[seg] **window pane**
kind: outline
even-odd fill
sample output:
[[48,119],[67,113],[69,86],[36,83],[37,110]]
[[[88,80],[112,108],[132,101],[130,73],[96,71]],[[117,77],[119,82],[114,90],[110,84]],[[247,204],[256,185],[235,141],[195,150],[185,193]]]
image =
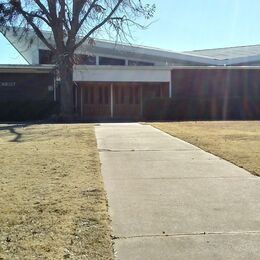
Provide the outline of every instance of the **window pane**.
[[86,63],[84,64],[89,65],[96,65],[96,56],[87,56]]
[[128,63],[129,66],[154,66],[154,63],[147,62],[141,61],[129,60]]
[[40,49],[39,52],[39,64],[52,64],[54,63],[54,59],[52,58],[54,58],[52,52],[49,50],[44,50]]
[[102,65],[119,65],[123,66],[125,65],[125,61],[124,59],[120,59],[108,57],[99,57],[99,64]]
[[94,56],[87,55],[75,54],[74,57],[74,63],[77,65],[96,65],[96,57]]

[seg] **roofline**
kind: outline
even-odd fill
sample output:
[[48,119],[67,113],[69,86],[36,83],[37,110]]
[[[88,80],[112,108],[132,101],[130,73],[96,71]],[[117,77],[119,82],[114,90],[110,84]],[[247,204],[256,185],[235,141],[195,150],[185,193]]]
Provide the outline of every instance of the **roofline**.
[[[215,70],[251,70],[259,69],[260,71],[260,66],[167,66],[163,65],[159,66],[126,66],[104,65],[100,65],[96,66],[90,65],[75,65],[73,69],[80,70],[135,70],[163,70],[165,71],[185,69],[186,70],[202,69]],[[26,71],[27,72],[37,72],[41,71],[48,72],[53,70],[57,67],[54,65],[44,65],[46,64],[41,65],[7,64],[0,64],[0,71],[12,71],[17,72],[17,73]]]
[[55,69],[55,65],[22,65],[4,64],[0,64],[0,72],[11,73],[15,72],[16,73],[48,73],[54,70]]
[[178,70],[183,69],[187,70],[198,69],[216,70],[254,70],[259,69],[260,71],[260,66],[172,66],[172,70]]
[[[206,64],[219,65],[211,58],[198,56],[196,55],[179,52],[175,52],[171,50],[150,47],[146,46],[115,42],[112,41],[95,39],[96,43],[95,46],[102,48],[112,49],[113,47],[120,51],[128,53],[134,53],[142,55],[161,57],[167,59],[174,59],[182,61],[188,61],[197,63]],[[52,31],[42,30],[43,33],[47,35],[52,35]],[[29,33],[36,36],[39,41],[41,42],[32,29],[31,30],[30,28]],[[81,47],[82,48],[89,46],[85,41]],[[18,27],[18,31],[23,28]],[[8,35],[4,35],[7,39]],[[21,53],[18,49],[16,50],[20,53]]]
[[163,66],[165,65],[159,66],[129,66],[111,65],[100,65],[96,66],[90,65],[76,65],[75,64],[74,69],[79,70],[166,70],[170,71],[173,67],[174,66]]
[[[172,63],[172,60],[182,61],[189,62],[193,62],[198,64],[198,66],[231,66],[236,64],[247,63],[253,62],[260,61],[260,55],[256,55],[236,57],[231,58],[227,59],[216,58],[201,54],[197,53],[192,53],[192,51],[182,52],[176,52],[169,50],[157,48],[150,47],[146,46],[115,42],[106,40],[102,40],[96,39],[96,44],[94,45],[98,48],[110,50],[117,48],[117,51],[122,52],[121,54],[126,56],[126,58],[131,57],[132,54],[136,54],[142,56],[153,57],[155,60],[157,56],[161,58],[167,62]],[[7,35],[3,34],[5,37],[24,58],[28,62],[21,51],[15,47],[9,39]],[[33,30],[30,30],[29,33],[36,37],[39,42],[40,40],[36,35]],[[53,32],[49,31],[43,30],[43,33],[51,36]],[[85,42],[81,47],[83,50],[85,46],[91,48],[91,46]],[[236,48],[240,46],[235,47],[229,47],[232,48]],[[226,49],[224,48],[217,48],[220,49]],[[246,47],[245,45],[240,47]],[[21,27],[17,30],[22,29]],[[258,46],[256,45],[250,45],[253,46]],[[39,49],[39,45],[37,48]],[[78,50],[80,51],[80,47]]]
[[[198,50],[188,51],[182,52],[184,53],[194,55],[194,56],[208,58],[220,62],[224,65],[228,65],[237,64],[245,62],[251,62],[258,61],[260,60],[260,56],[259,54],[247,55],[240,56],[228,58],[215,58],[206,54],[200,53],[201,52],[207,51],[222,50],[229,49],[244,48],[249,47],[260,46],[260,44],[256,44],[254,45],[248,45],[238,46],[228,47],[216,48],[202,49]],[[197,53],[192,53],[195,52]]]
[[212,50],[219,50],[228,49],[226,48],[230,49],[234,48],[249,47],[260,46],[260,44],[254,44],[250,45],[246,45],[232,46],[223,47],[215,48],[197,49],[189,51],[184,51],[184,53],[195,52],[196,50],[196,52]]
[[[121,43],[117,43],[110,41],[100,40],[96,40],[97,46],[97,44],[101,44],[113,46],[117,47],[117,50],[122,51],[129,52],[151,56],[157,56],[162,57],[166,59],[174,59],[182,61],[187,61],[201,63],[208,63],[215,64],[215,60],[209,57],[204,57],[187,53],[179,52],[173,52],[175,51],[165,49],[146,46],[131,44]],[[109,46],[106,47],[109,48]]]

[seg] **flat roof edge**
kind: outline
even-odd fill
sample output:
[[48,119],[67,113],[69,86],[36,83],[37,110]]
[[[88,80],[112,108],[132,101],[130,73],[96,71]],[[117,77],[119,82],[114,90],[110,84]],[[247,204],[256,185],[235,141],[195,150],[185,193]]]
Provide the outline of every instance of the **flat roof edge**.
[[217,69],[221,70],[226,69],[224,70],[233,69],[260,69],[260,66],[234,66],[230,65],[232,66],[174,66],[173,65],[172,70],[185,69],[189,70],[190,69]]
[[135,66],[125,66],[103,65],[94,66],[92,65],[75,65],[74,69],[75,68],[77,70],[171,70],[172,68],[172,66]]
[[56,66],[50,65],[22,65],[4,64],[0,64],[0,72],[11,73],[48,73],[52,71],[55,67]]
[[35,65],[27,64],[29,65],[25,64],[0,64],[0,68],[34,68],[49,69],[55,68],[55,65],[47,64],[39,64]]

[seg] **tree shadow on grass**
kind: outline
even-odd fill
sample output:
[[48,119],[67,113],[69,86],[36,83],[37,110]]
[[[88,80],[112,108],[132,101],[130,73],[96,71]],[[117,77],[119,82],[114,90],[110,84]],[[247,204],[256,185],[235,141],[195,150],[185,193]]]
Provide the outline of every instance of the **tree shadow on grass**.
[[8,142],[20,142],[22,137],[22,134],[17,131],[17,129],[22,128],[24,128],[29,126],[32,124],[14,124],[10,125],[0,126],[0,131],[3,130],[7,130],[12,134],[14,135],[14,138]]

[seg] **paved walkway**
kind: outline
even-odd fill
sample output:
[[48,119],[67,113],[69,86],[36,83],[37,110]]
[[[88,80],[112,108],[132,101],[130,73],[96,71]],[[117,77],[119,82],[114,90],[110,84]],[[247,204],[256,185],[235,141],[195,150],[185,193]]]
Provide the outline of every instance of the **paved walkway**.
[[182,259],[196,260],[207,259],[223,259],[234,260],[245,259],[249,260],[260,259],[260,178],[256,177],[224,160],[203,151],[196,147],[178,139],[170,136],[150,126],[135,123],[131,124],[102,124],[96,127],[96,133],[102,166],[102,172],[107,193],[112,225],[116,258],[121,260]]

